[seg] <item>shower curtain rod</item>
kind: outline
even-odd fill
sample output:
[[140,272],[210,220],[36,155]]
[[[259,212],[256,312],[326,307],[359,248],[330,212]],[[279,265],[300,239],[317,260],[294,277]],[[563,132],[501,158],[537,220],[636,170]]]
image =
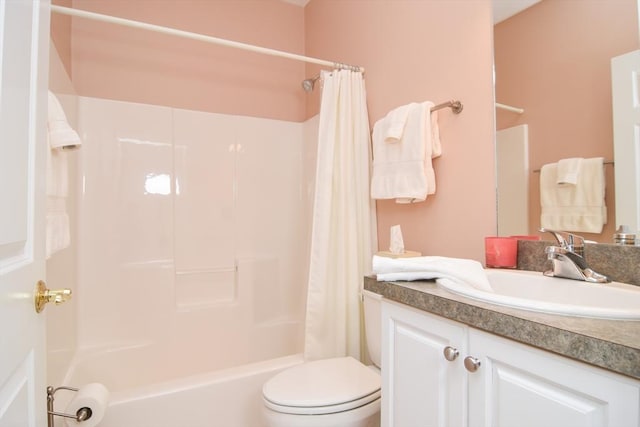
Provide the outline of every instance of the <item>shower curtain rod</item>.
[[523,114],[524,113],[524,109],[496,102],[495,103],[495,107],[501,109],[505,110],[519,114]]
[[354,66],[338,62],[330,61],[263,47],[248,44],[215,37],[166,27],[137,21],[70,8],[56,5],[49,5],[52,12],[120,25],[128,27],[146,30],[214,44],[226,46],[263,54],[311,63],[333,68],[364,72],[364,68],[359,66]]

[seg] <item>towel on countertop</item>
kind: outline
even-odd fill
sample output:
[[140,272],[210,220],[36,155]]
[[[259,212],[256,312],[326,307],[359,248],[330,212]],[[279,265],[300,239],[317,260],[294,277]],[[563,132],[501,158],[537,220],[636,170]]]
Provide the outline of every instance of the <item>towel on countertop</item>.
[[470,285],[477,289],[489,292],[493,291],[481,263],[475,260],[433,256],[427,256],[407,258],[390,258],[373,255],[373,273],[377,275],[377,281],[406,281],[440,279],[446,279],[461,285]]
[[428,101],[421,103],[413,103],[396,108],[387,114],[384,118],[377,121],[373,130],[373,166],[371,188],[371,198],[376,199],[395,199],[399,203],[410,203],[424,201],[428,195],[435,193],[436,189],[435,173],[433,169],[432,159],[441,155],[441,147],[437,122],[437,113],[430,111],[434,104]]
[[556,183],[559,185],[576,185],[578,181],[578,177],[581,169],[582,158],[570,158],[558,160],[557,169]]
[[575,185],[558,184],[558,163],[546,164],[541,168],[540,177],[541,227],[545,228],[576,232],[601,233],[603,226],[607,221],[607,212],[604,199],[605,193],[605,185],[603,165],[603,158],[581,159],[580,168]]
[[49,258],[54,253],[70,245],[70,234],[69,219],[66,209],[66,201],[68,194],[68,161],[65,149],[76,148],[82,143],[80,137],[69,125],[65,114],[59,101],[55,95],[49,91],[48,96],[48,129],[47,138],[48,142],[47,159],[46,246],[46,257]]

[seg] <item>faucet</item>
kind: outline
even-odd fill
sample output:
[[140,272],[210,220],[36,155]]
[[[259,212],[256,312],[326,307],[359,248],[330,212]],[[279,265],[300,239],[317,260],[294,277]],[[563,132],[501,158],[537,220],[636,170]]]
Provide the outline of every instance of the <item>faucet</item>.
[[607,283],[611,281],[608,277],[594,271],[589,267],[584,258],[584,238],[580,236],[563,231],[551,230],[542,228],[538,231],[552,233],[560,246],[547,246],[545,249],[548,259],[552,261],[553,265],[553,269],[544,272],[544,275],[552,277],[559,277],[596,283]]

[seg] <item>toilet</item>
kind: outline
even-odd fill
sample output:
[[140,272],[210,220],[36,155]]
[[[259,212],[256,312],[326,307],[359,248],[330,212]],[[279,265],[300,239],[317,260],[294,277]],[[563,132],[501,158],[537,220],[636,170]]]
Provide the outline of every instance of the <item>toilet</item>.
[[364,290],[363,297],[366,340],[371,359],[375,366],[366,366],[352,357],[340,357],[307,362],[285,370],[274,376],[263,385],[264,412],[268,427],[380,427],[380,405],[381,387],[380,372],[381,342],[380,295]]

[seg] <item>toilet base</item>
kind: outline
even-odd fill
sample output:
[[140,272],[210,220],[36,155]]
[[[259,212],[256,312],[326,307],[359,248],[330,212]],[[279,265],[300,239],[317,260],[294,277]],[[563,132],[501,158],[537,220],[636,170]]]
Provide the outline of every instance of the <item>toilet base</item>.
[[264,413],[267,427],[380,427],[380,398],[364,406],[347,411],[332,414],[312,415],[287,414],[274,411],[264,407]]

